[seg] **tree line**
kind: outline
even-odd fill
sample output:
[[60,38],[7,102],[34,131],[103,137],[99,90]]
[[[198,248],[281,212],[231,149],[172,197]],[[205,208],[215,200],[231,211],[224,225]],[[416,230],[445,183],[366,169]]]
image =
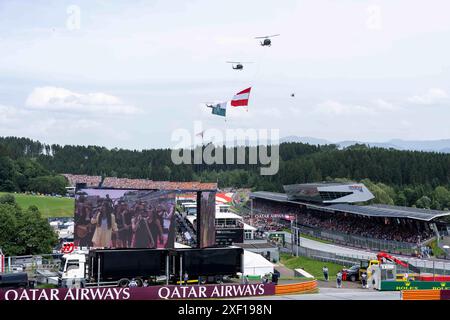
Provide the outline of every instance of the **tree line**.
[[[58,173],[82,174],[158,180],[218,182],[220,188],[229,187],[282,192],[284,184],[303,183],[340,179],[365,182],[378,197],[377,201],[391,204],[442,209],[450,207],[449,201],[450,185],[450,154],[430,152],[405,151],[356,145],[340,150],[336,145],[313,145],[298,143],[282,143],[279,147],[280,166],[278,174],[270,176],[261,176],[259,170],[262,165],[259,160],[253,164],[249,164],[249,154],[254,151],[258,152],[260,147],[244,147],[245,155],[244,163],[237,165],[238,148],[216,150],[223,153],[223,159],[227,151],[233,151],[235,164],[174,164],[171,159],[172,149],[157,149],[141,150],[111,149],[97,146],[49,145],[26,138],[7,137],[0,139],[0,190],[35,191],[40,184],[49,187],[56,184],[60,190],[62,186]],[[193,160],[195,151],[203,152],[208,146],[202,146],[200,150],[184,150]]]

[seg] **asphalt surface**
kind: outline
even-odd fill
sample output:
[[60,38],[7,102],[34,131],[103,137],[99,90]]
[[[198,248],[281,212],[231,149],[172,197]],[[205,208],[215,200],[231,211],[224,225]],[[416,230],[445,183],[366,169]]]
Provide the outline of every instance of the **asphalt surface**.
[[255,297],[239,298],[239,300],[309,300],[401,300],[400,292],[396,291],[378,291],[370,289],[356,289],[320,288],[319,293],[305,294],[284,295],[280,295],[260,297]]

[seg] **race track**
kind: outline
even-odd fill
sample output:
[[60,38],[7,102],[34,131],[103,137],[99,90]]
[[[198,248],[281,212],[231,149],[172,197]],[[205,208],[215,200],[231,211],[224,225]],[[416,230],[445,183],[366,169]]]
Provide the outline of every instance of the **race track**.
[[319,293],[307,294],[279,295],[260,297],[255,297],[239,298],[239,300],[251,300],[255,299],[262,300],[401,300],[400,292],[396,291],[379,291],[367,289],[366,290],[358,289],[348,289],[326,288],[320,288]]

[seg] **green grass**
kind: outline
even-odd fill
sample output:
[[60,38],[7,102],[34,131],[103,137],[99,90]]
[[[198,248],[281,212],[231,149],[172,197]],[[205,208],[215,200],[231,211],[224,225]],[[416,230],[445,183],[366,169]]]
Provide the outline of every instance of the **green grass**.
[[35,288],[40,289],[47,289],[58,288],[58,286],[57,285],[49,284],[38,284],[40,285],[36,285]]
[[281,253],[281,263],[288,268],[292,269],[301,268],[312,275],[319,280],[324,280],[322,269],[325,264],[328,267],[330,279],[335,279],[336,274],[346,266],[328,262],[324,262],[301,256],[297,257],[285,253]]
[[[50,217],[73,217],[74,211],[74,198],[61,198],[44,196],[21,194],[13,194],[19,206],[25,209],[32,205],[37,206],[43,217],[47,218]],[[5,193],[0,193],[1,195]]]

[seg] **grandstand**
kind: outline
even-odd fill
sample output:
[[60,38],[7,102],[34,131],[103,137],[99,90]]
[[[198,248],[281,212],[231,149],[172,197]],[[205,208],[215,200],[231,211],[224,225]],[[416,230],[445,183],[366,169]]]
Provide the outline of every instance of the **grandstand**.
[[102,181],[102,177],[100,176],[77,175],[73,174],[61,174],[67,179],[69,186],[70,187],[75,188],[77,184],[86,184],[87,187],[99,187]]
[[62,174],[68,181],[70,187],[75,187],[79,184],[83,184],[87,187],[94,188],[128,189],[159,190],[176,190],[193,191],[217,190],[217,183],[186,182],[156,181],[145,179],[135,179],[111,177],[105,177],[103,180],[101,176],[78,175],[72,174]]
[[276,193],[259,191],[250,194],[251,210],[247,215],[247,219],[251,220],[253,225],[258,227],[277,225],[279,229],[290,227],[290,221],[283,216],[295,216],[294,226],[299,232],[312,234],[321,238],[325,238],[342,243],[358,243],[358,246],[365,246],[380,249],[380,242],[391,244],[393,248],[411,248],[426,243],[438,236],[448,235],[448,224],[441,218],[450,216],[450,212],[379,204],[365,205],[359,204],[375,198],[363,184],[314,183],[284,186],[286,193]]

